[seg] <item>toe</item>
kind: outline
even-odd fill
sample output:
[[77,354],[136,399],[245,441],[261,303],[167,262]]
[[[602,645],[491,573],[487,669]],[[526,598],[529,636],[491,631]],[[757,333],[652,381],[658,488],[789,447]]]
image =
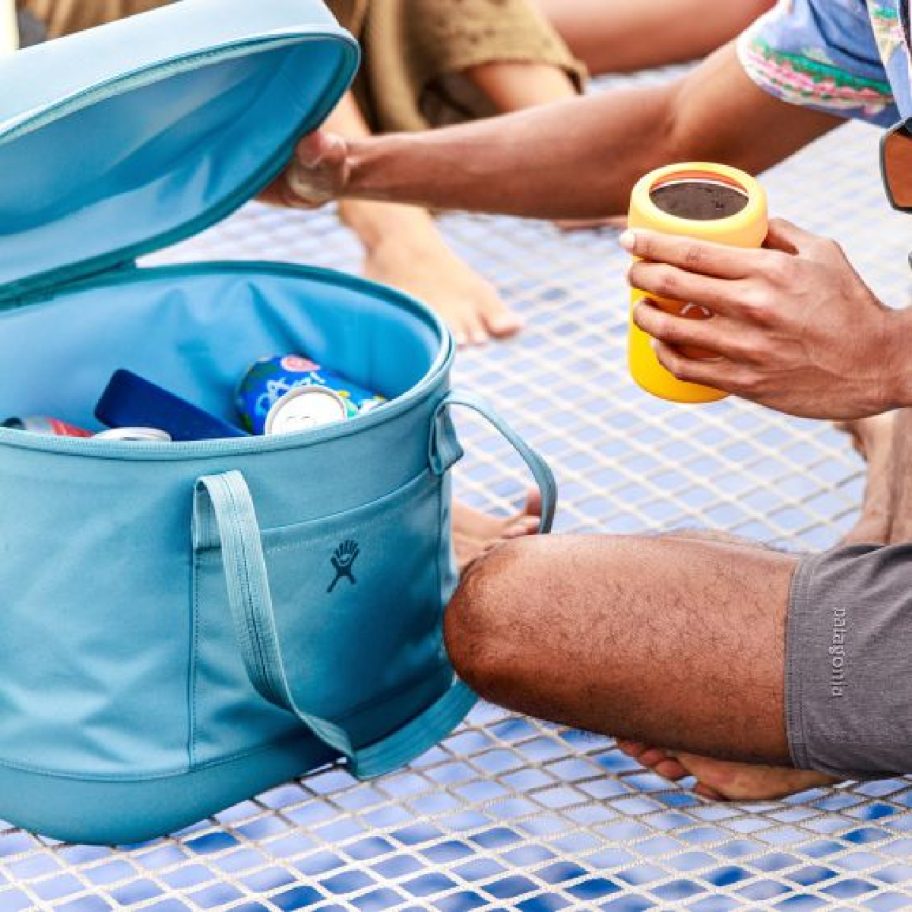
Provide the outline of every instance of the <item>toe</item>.
[[756,764],[738,763],[680,753],[679,759],[686,770],[698,780],[696,794],[715,800],[753,801],[762,800],[775,800],[813,788],[834,784],[835,780],[823,774],[807,771]]
[[671,781],[676,782],[688,776],[687,772],[680,763],[673,758],[669,758],[656,765],[653,769],[661,777]]
[[523,323],[516,314],[506,309],[503,313],[493,316],[488,316],[485,321],[487,328],[492,336],[499,338],[505,338],[513,335],[519,332],[523,327]]
[[458,310],[438,309],[439,314],[449,326],[458,347],[464,347],[471,344],[478,325],[472,314]]
[[729,800],[724,795],[703,783],[698,782],[693,788],[693,792],[704,799],[717,802]]
[[464,331],[466,344],[474,346],[484,344],[489,338],[488,333],[480,318],[476,315],[472,315],[471,317],[467,317],[464,324]]
[[485,293],[479,307],[480,317],[490,335],[496,338],[502,338],[510,336],[522,329],[523,323],[520,317],[506,305],[492,286],[485,289]]
[[539,531],[540,525],[540,521],[538,518],[529,516],[522,516],[510,522],[503,532],[503,538],[506,540],[511,540],[527,536],[534,535]]
[[642,765],[664,778],[673,781],[677,781],[688,776],[688,772],[677,760],[673,755],[662,749],[645,745],[639,742],[619,740],[615,743],[620,751],[630,756]]
[[643,743],[634,741],[621,739],[616,739],[616,746],[621,752],[635,759],[647,748]]
[[668,753],[660,748],[650,747],[641,752],[637,759],[642,765],[650,768],[654,768],[659,764],[669,759]]

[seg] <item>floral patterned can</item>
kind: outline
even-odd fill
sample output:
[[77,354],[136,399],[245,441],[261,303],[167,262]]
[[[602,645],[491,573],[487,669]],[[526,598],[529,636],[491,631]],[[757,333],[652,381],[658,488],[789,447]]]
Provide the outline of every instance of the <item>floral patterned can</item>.
[[236,400],[237,408],[246,429],[255,434],[265,434],[270,413],[283,398],[296,389],[313,387],[331,391],[341,398],[345,405],[346,417],[350,419],[370,411],[386,402],[385,398],[358,385],[304,356],[294,354],[261,358],[253,364],[240,383]]

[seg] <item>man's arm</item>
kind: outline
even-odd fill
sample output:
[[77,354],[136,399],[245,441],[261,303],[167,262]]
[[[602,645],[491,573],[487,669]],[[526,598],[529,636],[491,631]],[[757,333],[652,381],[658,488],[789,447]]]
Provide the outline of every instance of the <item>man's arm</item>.
[[632,184],[652,168],[674,161],[697,160],[721,161],[757,173],[786,157],[840,123],[835,117],[779,101],[758,88],[745,74],[730,43],[685,77],[663,86],[616,90],[461,126],[413,134],[395,134],[350,142],[328,134],[313,134],[302,141],[294,161],[276,189],[286,203],[311,206],[335,198],[355,198],[417,203],[438,208],[455,208],[547,218],[586,218],[625,213]]

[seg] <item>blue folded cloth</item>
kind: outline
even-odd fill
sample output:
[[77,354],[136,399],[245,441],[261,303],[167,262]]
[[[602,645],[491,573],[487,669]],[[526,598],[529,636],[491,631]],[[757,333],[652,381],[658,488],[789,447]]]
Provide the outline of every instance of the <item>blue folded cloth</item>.
[[150,427],[168,431],[173,441],[189,441],[249,436],[245,431],[218,418],[176,395],[127,370],[122,369],[115,372],[96,407],[95,414],[99,421],[110,427]]

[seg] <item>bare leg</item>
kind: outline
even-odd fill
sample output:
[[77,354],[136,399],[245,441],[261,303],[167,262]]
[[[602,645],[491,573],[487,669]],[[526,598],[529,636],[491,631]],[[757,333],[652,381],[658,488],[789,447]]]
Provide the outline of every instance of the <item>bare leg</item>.
[[[912,479],[908,468],[903,472],[903,464],[896,456],[897,441],[895,435],[899,430],[895,412],[837,425],[851,436],[854,446],[867,462],[868,470],[865,493],[860,514],[855,526],[843,539],[844,544],[872,543],[886,545],[890,540],[894,509],[897,501],[908,495],[909,483]],[[906,432],[912,429],[907,418],[905,422]]]
[[889,544],[907,543],[912,539],[912,465],[909,461],[912,456],[912,409],[903,409],[894,414],[893,455],[890,498],[893,507],[890,520]]
[[[485,697],[519,711],[632,740],[625,744],[627,751],[669,779],[698,774],[697,791],[707,797],[770,798],[830,782],[829,776],[791,769],[783,716],[784,627],[789,585],[796,558],[737,542],[669,535],[663,538],[613,537],[530,539],[501,547],[470,569],[446,616],[447,644],[457,670]],[[645,747],[646,742],[672,745],[672,751]],[[647,678],[641,674],[645,666],[658,670]]]
[[[713,800],[772,800],[813,788],[833,784],[838,780],[824,774],[780,765],[732,761],[681,751],[673,751],[642,742],[620,738],[615,742],[619,749],[659,775],[675,782],[691,776],[697,780],[694,791],[703,797]],[[707,541],[727,542],[733,547],[756,549],[757,544],[720,532],[673,533],[665,537]]]
[[487,96],[501,114],[571,98],[577,94],[573,83],[567,73],[553,65],[503,61],[477,65],[466,70],[466,74]]
[[740,0],[734,4],[713,0],[664,0],[658,3],[645,3],[640,0],[537,0],[539,6],[555,26],[576,56],[583,60],[593,74],[632,71],[684,61],[703,56],[732,39],[759,15],[772,7],[774,0]]
[[789,555],[720,542],[670,538],[592,536],[525,539],[502,546],[470,569],[446,616],[446,642],[458,672],[485,697],[516,710],[587,729],[733,760],[785,764],[789,762],[783,715],[784,626],[789,586],[797,560]]
[[[346,200],[339,204],[340,217],[357,234],[365,249],[364,273],[370,278],[396,287],[428,303],[448,324],[459,344],[481,344],[491,337],[507,337],[521,329],[521,321],[504,303],[492,284],[475,272],[448,247],[428,211],[417,207],[381,202]],[[350,137],[366,136],[368,127],[352,96],[348,93],[327,122],[328,128]]]

